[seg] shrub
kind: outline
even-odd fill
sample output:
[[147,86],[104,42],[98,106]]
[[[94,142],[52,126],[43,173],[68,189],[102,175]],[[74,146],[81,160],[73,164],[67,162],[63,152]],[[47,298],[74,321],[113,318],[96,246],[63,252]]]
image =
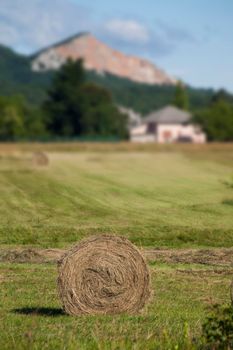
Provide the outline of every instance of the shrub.
[[220,350],[228,350],[233,349],[233,306],[223,306],[215,305],[212,313],[207,319],[203,326],[203,340],[205,345],[207,349]]

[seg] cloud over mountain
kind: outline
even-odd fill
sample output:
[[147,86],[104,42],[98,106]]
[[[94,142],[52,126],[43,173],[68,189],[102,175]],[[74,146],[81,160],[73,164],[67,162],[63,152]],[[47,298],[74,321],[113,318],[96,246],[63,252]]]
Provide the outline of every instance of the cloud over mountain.
[[114,37],[127,43],[129,42],[132,43],[132,42],[145,44],[149,43],[150,39],[150,34],[148,30],[145,26],[138,22],[134,20],[113,19],[108,21],[107,21],[104,27],[105,30]]
[[91,32],[111,46],[128,53],[151,57],[171,54],[179,45],[185,41],[192,41],[191,36],[183,30],[179,28],[174,28],[158,20],[152,30],[147,24],[132,17],[123,18],[113,17],[94,18],[90,9],[78,5],[70,0],[1,0],[0,13],[0,39],[2,44],[13,46],[16,50],[30,53],[67,37],[81,31],[87,31]]
[[27,51],[31,52],[67,36],[71,35],[77,31],[86,29],[89,25],[89,17],[87,11],[83,8],[67,0],[1,0],[0,13],[0,37],[1,43],[12,46],[22,51]]

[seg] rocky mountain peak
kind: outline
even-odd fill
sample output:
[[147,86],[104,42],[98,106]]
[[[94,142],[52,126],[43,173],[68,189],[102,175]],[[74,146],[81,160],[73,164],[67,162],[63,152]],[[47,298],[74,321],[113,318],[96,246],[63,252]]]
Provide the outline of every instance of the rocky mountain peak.
[[147,60],[132,56],[126,55],[119,51],[112,49],[89,33],[81,33],[40,51],[32,57],[32,69],[35,71],[43,71],[59,69],[68,59],[76,60],[82,58],[86,69],[95,71],[101,74],[107,73],[141,83],[164,85],[173,85],[177,82],[163,71]]

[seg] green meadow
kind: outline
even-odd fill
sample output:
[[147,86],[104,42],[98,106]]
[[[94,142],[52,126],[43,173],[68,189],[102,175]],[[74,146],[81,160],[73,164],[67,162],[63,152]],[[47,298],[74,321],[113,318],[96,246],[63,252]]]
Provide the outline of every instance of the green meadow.
[[2,157],[0,164],[0,245],[29,245],[48,247],[65,247],[88,235],[106,233],[120,234],[129,238],[137,245],[163,247],[203,246],[214,247],[233,247],[233,160],[225,163],[220,161],[206,160],[183,153],[155,152],[95,152],[49,153],[50,162],[48,167],[36,167],[31,164],[30,155]]
[[107,349],[195,349],[199,341],[202,323],[205,318],[209,308],[214,303],[225,303],[229,297],[229,288],[230,272],[225,271],[223,274],[209,267],[178,265],[150,265],[152,276],[152,285],[154,294],[148,306],[141,315],[133,316],[92,316],[72,317],[63,314],[56,294],[56,267],[52,265],[20,264],[1,264],[0,293],[0,333],[0,349]]
[[[169,148],[146,146],[119,146],[115,145],[103,147],[71,145],[58,146],[40,145],[0,145],[0,251],[22,248],[68,248],[81,239],[95,234],[115,234],[125,236],[140,248],[165,248],[176,252],[180,249],[221,249],[233,247],[233,145],[192,148],[188,146]],[[202,324],[211,305],[218,303],[229,303],[229,287],[233,272],[232,266],[201,264],[150,262],[153,294],[149,304],[140,315],[132,316],[71,317],[63,314],[57,295],[56,286],[57,273],[55,263],[36,264],[27,262],[20,264],[8,261],[0,263],[0,349],[196,349],[199,345]],[[32,155],[35,149],[45,150],[49,159],[49,166],[37,166],[32,161]]]

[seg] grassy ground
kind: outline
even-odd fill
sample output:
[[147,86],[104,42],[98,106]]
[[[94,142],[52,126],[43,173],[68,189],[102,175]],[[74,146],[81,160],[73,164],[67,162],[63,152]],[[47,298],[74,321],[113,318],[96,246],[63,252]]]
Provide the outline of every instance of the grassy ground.
[[31,264],[2,264],[0,276],[0,349],[120,349],[174,349],[178,344],[185,349],[191,348],[192,339],[198,339],[202,323],[210,306],[215,303],[222,303],[227,301],[229,297],[229,286],[232,270],[219,270],[197,265],[179,265],[156,264],[151,267],[154,294],[150,303],[140,316],[94,317],[89,316],[76,318],[64,315],[61,310],[56,291],[56,270],[54,265],[46,264],[37,265]]
[[31,245],[47,247],[59,247],[68,246],[83,237],[98,233],[113,233],[127,236],[135,243],[142,246],[193,247],[207,246],[211,247],[233,247],[233,162],[228,161],[226,152],[214,159],[203,160],[201,153],[157,152],[88,152],[74,153],[49,153],[50,165],[45,169],[32,167],[29,156],[22,155],[15,159],[10,156],[0,159],[0,245]]
[[[233,244],[233,145],[216,145],[200,147],[188,146],[167,147],[131,145],[78,145],[74,144],[60,145],[45,145],[50,160],[49,167],[39,167],[32,164],[32,151],[42,149],[42,145],[0,145],[0,248],[5,251],[19,247],[65,248],[84,237],[94,234],[108,233],[124,235],[139,246],[158,248],[165,247],[170,249],[207,248],[210,256],[212,248],[231,248]],[[216,303],[229,302],[229,286],[232,275],[232,266],[212,266],[210,260],[204,264],[178,264],[175,257],[170,263],[151,262],[152,283],[154,294],[149,305],[140,315],[134,316],[73,318],[62,314],[56,291],[57,268],[51,263],[32,264],[0,263],[0,349],[168,349],[191,349],[200,337],[202,323],[206,316],[208,307]]]

